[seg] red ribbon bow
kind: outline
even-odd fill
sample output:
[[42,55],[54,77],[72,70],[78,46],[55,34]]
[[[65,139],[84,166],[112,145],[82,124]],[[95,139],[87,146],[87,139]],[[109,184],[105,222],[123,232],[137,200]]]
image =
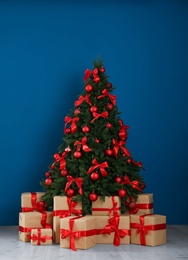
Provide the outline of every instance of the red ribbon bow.
[[80,141],[76,141],[74,144],[74,146],[77,145],[81,145],[84,152],[88,152],[93,151],[87,146],[86,141],[87,143],[87,137],[85,137],[87,136],[83,137],[81,143]]
[[65,128],[67,124],[71,123],[71,133],[73,134],[77,131],[77,127],[76,122],[80,121],[79,120],[79,117],[71,118],[67,116],[66,116],[64,120],[66,124],[65,123]]
[[28,212],[37,211],[41,212],[46,210],[47,209],[45,205],[44,206],[40,206],[39,203],[38,201],[37,203],[37,194],[34,192],[29,193],[31,194],[31,203],[32,207],[22,207],[22,212]]
[[60,170],[61,170],[65,168],[66,166],[66,162],[65,157],[67,153],[68,152],[63,152],[61,156],[59,153],[54,154],[54,156],[55,162],[51,165],[51,169],[54,169],[54,165],[58,162],[60,162],[60,168],[59,166]]
[[76,100],[74,104],[76,107],[81,105],[83,102],[84,101],[86,101],[91,107],[92,105],[92,104],[89,99],[90,95],[91,94],[86,94],[85,98],[84,96],[80,96],[78,100],[77,101]]
[[43,244],[44,242],[45,244],[46,240],[51,240],[52,238],[52,236],[46,236],[48,235],[42,236],[41,235],[41,229],[37,229],[38,233],[38,235],[34,234],[32,235],[28,235],[28,238],[33,241],[37,241],[37,245],[40,245],[42,241]]
[[115,101],[116,97],[117,96],[110,94],[109,93],[107,89],[105,89],[102,91],[102,95],[101,95],[96,98],[100,99],[106,96],[108,96],[112,104],[115,105],[116,103],[116,99]]
[[126,140],[128,136],[127,130],[129,127],[125,125],[124,125],[122,120],[119,120],[120,127],[121,127],[119,131],[119,138],[123,140]]
[[88,69],[85,70],[84,81],[86,82],[89,78],[92,73],[93,72]]
[[66,184],[65,189],[65,193],[67,190],[74,181],[77,185],[78,187],[79,188],[78,193],[82,195],[83,193],[82,189],[83,179],[81,177],[75,178],[71,177],[73,176],[68,175],[67,178],[68,182]]
[[96,112],[93,112],[92,114],[94,118],[92,119],[91,123],[95,121],[96,119],[100,117],[107,118],[108,117],[108,113],[109,112],[105,111],[100,114]]
[[118,142],[116,139],[112,139],[112,142],[114,146],[113,149],[114,155],[116,158],[117,160],[118,156],[117,157],[119,149],[121,149],[124,153],[126,156],[130,156],[130,153],[127,148],[124,147],[125,143],[126,142],[122,140]]
[[53,216],[59,216],[61,218],[68,217],[66,216],[71,216],[72,213],[78,215],[82,215],[82,210],[76,210],[75,207],[77,204],[77,202],[75,202],[71,199],[73,198],[67,197],[68,210],[54,210],[53,212]]
[[126,175],[124,178],[125,182],[124,180],[121,184],[130,184],[134,190],[135,189],[140,191],[142,190],[138,187],[139,185],[139,184],[138,180],[130,181],[129,177]]
[[88,175],[90,173],[97,168],[100,168],[100,171],[103,177],[106,177],[107,175],[107,171],[104,169],[108,167],[108,162],[106,161],[100,164],[99,164],[95,158],[92,160],[92,164],[96,165],[95,166],[91,166],[87,172]]

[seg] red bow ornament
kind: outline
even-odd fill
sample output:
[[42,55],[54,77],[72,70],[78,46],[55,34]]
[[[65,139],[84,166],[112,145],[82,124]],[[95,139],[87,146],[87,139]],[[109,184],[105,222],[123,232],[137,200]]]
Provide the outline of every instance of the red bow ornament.
[[80,121],[79,120],[79,117],[71,118],[67,116],[66,116],[64,120],[66,124],[65,125],[64,131],[65,131],[66,125],[70,123],[71,123],[71,133],[73,134],[77,131],[77,127],[76,122]]
[[119,131],[119,138],[123,140],[126,140],[128,136],[127,129],[130,127],[125,125],[124,125],[122,120],[119,120],[120,127],[121,127]]
[[83,193],[82,189],[83,179],[81,177],[75,178],[71,177],[73,176],[68,175],[67,178],[68,182],[66,184],[65,189],[65,193],[69,187],[70,187],[73,182],[75,182],[77,184],[78,188],[79,188],[78,193],[82,195]]
[[102,95],[101,95],[96,98],[100,99],[107,96],[107,98],[108,96],[110,100],[113,105],[116,105],[116,99],[115,101],[116,97],[117,96],[110,94],[109,93],[107,89],[105,89],[102,91]]
[[114,154],[114,155],[116,158],[117,160],[118,156],[117,157],[119,149],[121,149],[126,156],[130,156],[130,153],[127,148],[124,147],[125,143],[126,142],[122,140],[118,142],[116,139],[112,139],[112,142],[114,146],[113,150]]
[[90,99],[90,94],[86,94],[85,98],[84,96],[80,96],[78,100],[77,101],[76,100],[74,104],[76,107],[81,105],[83,102],[84,101],[85,101],[90,105],[92,106],[92,102],[91,104],[89,97]]
[[81,142],[79,141],[77,141],[74,143],[74,147],[76,145],[81,145],[84,152],[88,152],[93,151],[87,146],[86,141],[87,143],[87,137],[86,136],[82,138]]
[[96,112],[93,112],[92,114],[94,118],[92,119],[91,123],[95,121],[96,119],[100,117],[107,118],[108,117],[108,113],[109,112],[105,111],[100,114]]
[[91,166],[87,172],[87,174],[89,174],[94,170],[97,168],[100,168],[101,175],[104,177],[108,176],[107,175],[107,171],[104,169],[108,167],[108,162],[106,161],[100,164],[99,164],[95,158],[92,160],[92,164],[94,164],[94,166]]
[[65,169],[66,165],[66,162],[65,157],[67,153],[68,152],[63,152],[61,156],[59,153],[54,154],[54,157],[55,161],[51,166],[52,171],[54,169],[54,165],[58,162],[60,162],[60,168],[59,166],[60,170]]
[[124,177],[125,182],[124,180],[121,184],[130,184],[134,190],[135,189],[140,191],[142,190],[138,187],[139,185],[139,184],[138,180],[130,181],[129,177],[127,176]]

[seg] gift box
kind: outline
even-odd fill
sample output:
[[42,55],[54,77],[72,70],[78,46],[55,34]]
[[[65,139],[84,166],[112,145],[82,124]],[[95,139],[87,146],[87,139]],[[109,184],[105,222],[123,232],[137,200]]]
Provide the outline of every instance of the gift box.
[[52,228],[53,217],[52,216],[52,212],[23,212],[19,213],[19,239],[24,242],[29,242],[30,240],[29,236],[31,235],[31,230],[37,228]]
[[115,244],[113,245],[118,246],[121,244],[130,244],[130,219],[129,215],[124,214],[124,215],[109,218],[109,216],[96,216],[96,235],[97,233],[96,239],[96,243],[99,244]]
[[128,206],[129,212],[131,214],[137,214],[141,215],[146,214],[153,214],[153,194],[139,194],[135,206],[133,208],[129,208]]
[[80,202],[74,202],[71,198],[64,196],[55,196],[54,199],[53,221],[53,241],[58,244],[60,243],[60,218],[71,216],[82,215],[82,203]]
[[96,201],[92,202],[92,215],[95,216],[113,216],[119,214],[120,214],[121,210],[121,202],[119,197],[117,196],[113,196],[107,197],[106,195],[104,202],[102,199],[98,198]]
[[70,248],[75,251],[78,249],[87,249],[95,246],[96,244],[96,218],[90,215],[91,216],[87,215],[83,217],[82,216],[74,217],[73,216],[62,218],[60,220],[60,247],[66,248]]
[[138,244],[150,246],[154,246],[161,245],[166,243],[166,216],[159,215],[155,214],[149,214],[145,215],[130,215],[130,219],[131,223],[130,222],[131,232],[131,243],[134,244]]
[[36,229],[32,229],[31,231],[31,235],[28,236],[31,241],[31,244],[34,245],[48,245],[52,244],[52,229],[46,228],[47,229],[42,229],[38,228]]
[[42,196],[46,193],[42,192],[25,192],[27,193],[22,193],[21,198],[21,211],[24,212],[41,211],[45,211],[47,210],[47,206],[45,204],[42,200]]

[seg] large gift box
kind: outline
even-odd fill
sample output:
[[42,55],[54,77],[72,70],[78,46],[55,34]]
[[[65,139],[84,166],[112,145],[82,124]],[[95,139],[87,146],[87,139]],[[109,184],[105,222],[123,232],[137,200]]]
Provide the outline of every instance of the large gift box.
[[96,240],[97,244],[115,244],[113,245],[118,246],[121,244],[130,244],[130,219],[129,215],[124,214],[124,215],[109,218],[109,216],[96,216],[96,235],[97,233]]
[[150,246],[156,246],[161,245],[166,243],[166,216],[159,215],[155,214],[149,214],[145,215],[130,215],[130,219],[131,221],[130,225],[131,229],[131,243],[134,244],[138,244]]
[[29,236],[31,235],[31,230],[35,228],[52,228],[53,217],[52,216],[52,212],[23,212],[19,213],[19,239],[24,242],[29,242],[30,240]]
[[92,215],[97,216],[113,216],[119,214],[120,214],[121,210],[121,202],[119,197],[117,196],[112,196],[108,197],[106,196],[104,201],[100,198],[99,197],[96,201],[92,202]]
[[62,218],[73,215],[73,216],[78,215],[82,215],[82,203],[80,202],[74,202],[71,198],[64,196],[55,196],[54,199],[53,221],[53,240],[54,242],[59,244],[60,242],[60,218]]
[[73,216],[62,218],[60,220],[60,247],[66,248],[70,248],[75,251],[78,249],[87,249],[95,246],[96,244],[96,218],[90,215],[91,216],[87,215],[83,217],[73,217]]
[[40,211],[44,211],[48,209],[47,208],[45,204],[42,200],[42,196],[46,193],[42,192],[26,192],[21,194],[21,211],[24,212]]
[[153,214],[153,194],[139,194],[137,199],[136,202],[137,203],[130,203],[132,202],[130,199],[128,206],[129,205],[133,205],[134,206],[130,208],[129,206],[128,207],[130,215],[131,214],[137,214],[141,215],[148,214]]
[[48,228],[44,229],[36,228],[38,229],[32,229],[31,231],[31,235],[29,235],[30,241],[31,239],[31,244],[34,245],[48,245],[52,244],[52,229]]

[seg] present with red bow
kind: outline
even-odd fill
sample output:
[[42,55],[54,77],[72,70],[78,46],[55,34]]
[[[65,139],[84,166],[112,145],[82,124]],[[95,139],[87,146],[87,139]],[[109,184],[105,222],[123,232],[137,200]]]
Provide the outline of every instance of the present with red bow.
[[43,201],[42,198],[45,193],[43,192],[26,192],[21,194],[21,211],[24,212],[42,211],[46,211],[47,210],[47,206],[46,205]]
[[135,214],[136,215],[130,215],[131,241],[132,244],[137,244],[145,246],[156,246],[161,245],[166,243],[166,216],[165,216],[154,214],[139,215]]
[[44,212],[23,212],[19,213],[19,239],[24,242],[29,242],[30,240],[31,230],[37,228],[42,228],[46,229],[47,228],[51,228],[52,230],[52,225],[53,219],[52,212],[46,212],[42,211]]
[[148,214],[153,214],[154,211],[153,206],[153,194],[139,194],[137,199],[136,201],[132,198],[130,197],[126,202],[126,207],[127,207],[130,214],[137,214],[141,215]]
[[87,249],[95,246],[96,244],[96,217],[89,215],[85,215],[87,216],[81,216],[73,217],[73,216],[62,218],[60,220],[60,247],[67,248],[69,248],[75,251],[77,251],[77,249]]
[[119,215],[121,216],[116,215],[115,217],[110,218],[107,216],[96,216],[96,235],[97,233],[96,240],[97,244],[114,244],[114,246],[118,246],[121,244],[130,244],[130,218],[128,214],[126,215]]
[[52,229],[48,228],[44,229],[36,228],[38,229],[32,229],[31,231],[31,235],[29,235],[30,241],[31,239],[31,244],[34,245],[48,245],[52,244]]
[[92,202],[92,215],[97,216],[111,216],[109,217],[120,214],[121,210],[121,202],[119,197],[117,196],[111,196],[107,197],[107,195],[104,199],[104,201],[100,198],[99,197],[96,201]]
[[55,243],[59,244],[60,242],[60,219],[69,216],[78,216],[82,215],[82,203],[80,202],[74,202],[72,198],[65,196],[55,196],[54,199],[53,221],[53,239]]

